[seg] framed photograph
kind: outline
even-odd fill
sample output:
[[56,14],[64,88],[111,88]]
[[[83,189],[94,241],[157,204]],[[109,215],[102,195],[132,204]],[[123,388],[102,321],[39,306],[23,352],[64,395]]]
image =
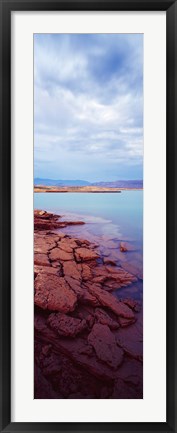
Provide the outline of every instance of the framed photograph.
[[176,155],[175,151],[176,129],[176,47],[177,1],[101,1],[97,3],[68,1],[1,1],[1,159],[1,359],[1,432],[123,431],[128,432],[177,432],[176,415],[176,298],[175,294],[176,274],[175,270],[176,248]]

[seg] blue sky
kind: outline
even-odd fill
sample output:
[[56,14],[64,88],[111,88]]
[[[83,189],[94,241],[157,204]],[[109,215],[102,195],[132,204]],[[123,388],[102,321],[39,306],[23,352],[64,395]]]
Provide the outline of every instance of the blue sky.
[[90,181],[112,181],[122,179],[143,179],[143,35],[137,34],[34,34],[34,173],[35,177],[58,179],[82,179]]

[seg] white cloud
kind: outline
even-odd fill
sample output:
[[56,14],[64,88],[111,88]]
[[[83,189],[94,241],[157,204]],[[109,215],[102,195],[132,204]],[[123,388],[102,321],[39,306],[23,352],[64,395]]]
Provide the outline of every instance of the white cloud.
[[[142,117],[143,107],[141,74],[142,76],[142,43],[136,43],[133,52],[133,43],[131,38],[126,39],[125,50],[122,49],[125,60],[121,75],[118,66],[116,75],[114,65],[114,56],[111,57],[113,65],[109,67],[104,63],[104,55],[110,57],[106,50],[111,47],[108,36],[104,38],[105,44],[101,43],[101,37],[106,35],[100,35],[96,44],[88,46],[86,51],[78,41],[72,48],[71,38],[60,37],[57,42],[52,38],[38,37],[35,41],[35,165],[35,172],[38,177],[45,171],[44,163],[46,163],[46,173],[50,166],[53,172],[60,177],[71,178],[76,175],[77,179],[85,166],[85,179],[94,174],[87,165],[88,160],[94,166],[101,164],[104,172],[108,164],[114,171],[113,176],[116,176],[114,160],[125,166],[125,173],[129,158],[132,165],[142,167],[143,143],[143,132]],[[110,68],[107,72],[108,76],[103,84],[103,79],[99,80],[99,73],[93,72],[95,55],[97,59],[101,56],[103,69]],[[130,66],[127,56],[133,57],[131,75],[129,71]],[[112,41],[114,52],[117,39],[116,35]],[[77,165],[73,169],[73,161]]]

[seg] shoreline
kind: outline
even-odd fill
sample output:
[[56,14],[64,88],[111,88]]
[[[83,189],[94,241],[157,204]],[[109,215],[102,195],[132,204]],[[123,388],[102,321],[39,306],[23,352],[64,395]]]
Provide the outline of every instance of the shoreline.
[[[97,245],[93,242],[66,234],[62,229],[72,225],[86,224],[82,221],[62,221],[60,216],[44,211],[34,210],[34,256],[35,290],[34,298],[35,306],[35,398],[143,398],[142,339],[142,307],[141,302],[130,299],[123,299],[118,295],[119,289],[136,284],[138,277],[119,266],[108,257],[100,256]],[[122,254],[127,254],[132,245],[121,242],[119,248]]]
[[34,186],[34,192],[37,193],[46,193],[44,192],[53,193],[101,193],[120,193],[123,191],[143,191],[143,188],[121,188],[101,187],[51,187],[44,186],[40,185],[42,186]]

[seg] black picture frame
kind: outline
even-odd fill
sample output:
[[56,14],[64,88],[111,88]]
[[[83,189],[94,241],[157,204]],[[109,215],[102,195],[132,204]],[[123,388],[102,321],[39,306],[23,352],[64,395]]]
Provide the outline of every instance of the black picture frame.
[[[174,172],[177,167],[177,35],[177,0],[99,0],[95,1],[91,0],[57,0],[53,1],[47,0],[0,0],[0,92],[1,96],[0,115],[0,132],[1,136],[0,145],[0,264],[0,273],[1,277],[0,284],[0,331],[0,432],[81,432],[130,432],[177,432],[177,322],[176,318],[177,312],[177,298],[176,294],[177,272],[175,266],[177,243],[177,177]],[[167,333],[167,421],[163,423],[44,423],[11,423],[10,413],[11,409],[11,284],[11,11],[52,11],[54,10],[115,11],[119,10],[132,11],[166,11],[167,27],[167,162],[166,168],[167,172],[167,295]]]

